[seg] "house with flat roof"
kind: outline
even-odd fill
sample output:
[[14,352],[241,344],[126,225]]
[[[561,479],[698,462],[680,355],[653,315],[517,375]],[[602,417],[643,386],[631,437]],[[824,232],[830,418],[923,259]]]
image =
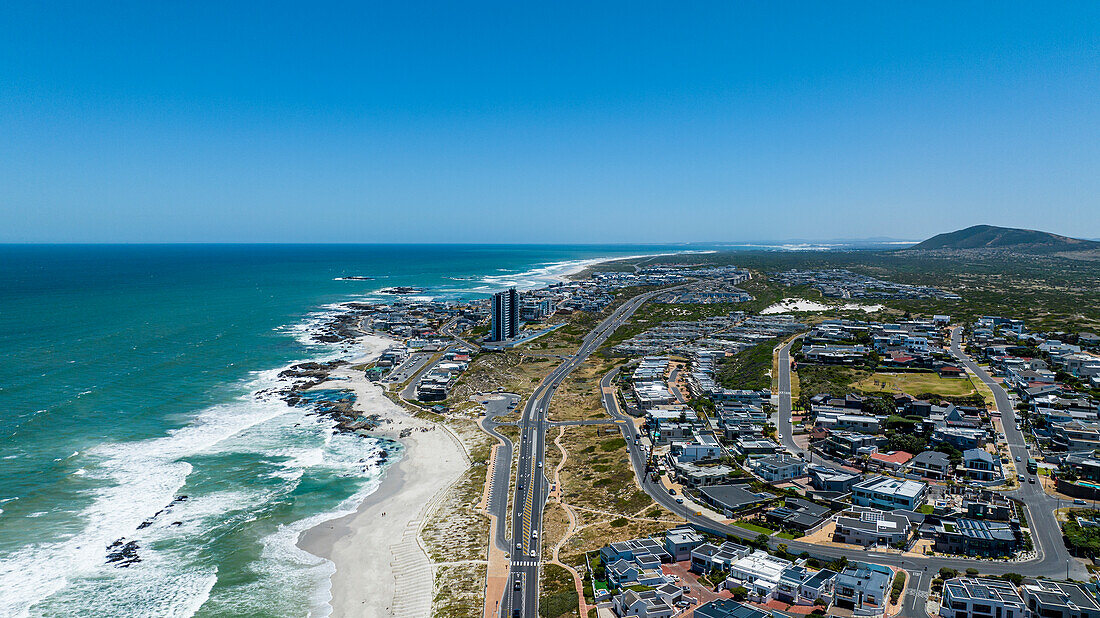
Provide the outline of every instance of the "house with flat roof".
[[740,586],[748,590],[751,598],[760,602],[765,602],[772,599],[783,571],[793,565],[791,561],[772,556],[766,552],[761,550],[756,551],[730,565],[729,575],[724,584],[727,589],[733,589]]
[[941,618],[973,618],[977,617],[1024,618],[1028,615],[1024,602],[1013,584],[1004,580],[987,578],[957,578],[948,580],[944,583],[940,613]]
[[698,493],[705,504],[729,516],[742,511],[747,510],[775,497],[770,494],[752,492],[745,488],[746,486],[729,484],[731,485],[715,485],[703,487]]
[[652,538],[641,538],[616,542],[600,549],[601,560],[606,565],[621,559],[633,560],[642,556],[652,555],[657,557],[660,562],[672,562],[672,557],[664,548],[662,543]]
[[728,570],[729,566],[737,560],[746,556],[750,553],[750,548],[727,540],[719,546],[712,543],[705,543],[694,548],[690,555],[690,570],[696,573],[705,574],[715,570]]
[[1023,536],[1018,526],[1011,523],[983,521],[966,519],[956,519],[952,520],[943,520],[934,528],[935,540],[933,548],[938,552],[960,555],[998,557],[1013,554],[1020,545]]
[[877,476],[869,478],[857,484],[852,487],[852,501],[856,506],[872,507],[884,510],[904,509],[915,510],[924,503],[927,491],[927,485],[921,482]]
[[863,613],[882,614],[888,601],[887,595],[891,582],[892,571],[884,566],[857,562],[854,566],[849,566],[836,576],[834,587],[834,603],[837,607],[855,611],[861,609]]
[[852,509],[837,517],[833,540],[837,542],[857,544],[867,547],[880,546],[892,546],[902,543],[907,543],[912,536],[914,527],[911,521],[904,514],[863,507],[853,507]]
[[1037,580],[1033,583],[1023,586],[1023,597],[1030,616],[1046,618],[1100,618],[1100,604],[1094,591],[1088,588],[1092,587],[1075,583],[1066,583],[1047,580]]
[[766,481],[773,483],[785,481],[803,476],[806,472],[807,465],[804,459],[785,454],[778,454],[773,456],[759,459],[754,462],[754,469],[757,475]]
[[693,549],[705,543],[705,539],[702,534],[690,527],[686,526],[682,526],[670,530],[665,533],[664,546],[667,553],[672,557],[673,561],[679,561],[688,560]]
[[772,618],[772,613],[751,606],[742,604],[730,599],[718,599],[699,606],[694,611],[695,618]]
[[777,525],[802,531],[806,531],[822,523],[831,509],[803,499],[787,497],[784,505],[770,510],[765,515],[766,520]]

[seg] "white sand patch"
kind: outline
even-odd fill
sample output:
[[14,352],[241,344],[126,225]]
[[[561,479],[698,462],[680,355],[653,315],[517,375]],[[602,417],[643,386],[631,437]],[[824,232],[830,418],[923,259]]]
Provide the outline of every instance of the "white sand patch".
[[885,307],[880,304],[867,305],[856,303],[848,303],[837,305],[829,305],[805,299],[795,298],[786,298],[764,309],[759,313],[766,315],[799,312],[813,312],[833,310],[850,311],[858,310],[868,313],[873,313],[881,310]]

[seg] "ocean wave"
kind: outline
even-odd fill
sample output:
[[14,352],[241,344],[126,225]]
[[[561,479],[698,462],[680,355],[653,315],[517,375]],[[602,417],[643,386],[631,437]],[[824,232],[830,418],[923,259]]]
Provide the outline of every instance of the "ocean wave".
[[[385,445],[379,440],[337,433],[332,422],[288,405],[269,391],[288,383],[278,375],[297,361],[280,368],[252,372],[237,399],[199,411],[190,423],[163,436],[139,441],[105,443],[84,451],[73,474],[98,484],[92,503],[80,513],[84,528],[61,541],[29,544],[17,552],[0,557],[0,616],[23,616],[35,613],[79,615],[102,613],[110,615],[191,615],[208,600],[217,579],[217,565],[185,555],[198,549],[187,542],[224,524],[226,511],[235,511],[242,520],[253,519],[275,500],[285,500],[307,473],[362,480],[362,487],[335,509],[306,516],[263,541],[262,582],[293,585],[320,607],[332,565],[295,547],[299,532],[348,511],[375,488],[383,467],[372,463]],[[272,488],[259,484],[248,491],[224,491],[179,498],[195,468],[194,460],[219,454],[237,453],[276,463],[282,483]],[[364,355],[364,346],[319,345],[312,337],[315,330],[343,309],[339,304],[322,308],[284,330],[317,354],[307,360],[321,362]],[[106,562],[105,548],[119,540],[138,541],[140,561],[121,569]],[[273,584],[265,599],[280,593]]]

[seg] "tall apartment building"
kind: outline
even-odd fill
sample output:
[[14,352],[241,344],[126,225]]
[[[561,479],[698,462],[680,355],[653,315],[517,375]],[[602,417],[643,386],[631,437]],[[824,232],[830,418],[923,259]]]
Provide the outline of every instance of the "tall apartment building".
[[491,318],[490,341],[504,341],[518,336],[520,311],[519,306],[519,295],[515,288],[494,294],[491,304]]

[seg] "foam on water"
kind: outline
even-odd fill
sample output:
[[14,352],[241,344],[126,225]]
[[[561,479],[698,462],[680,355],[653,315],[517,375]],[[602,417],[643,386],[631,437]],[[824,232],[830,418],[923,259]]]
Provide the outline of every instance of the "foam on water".
[[[305,516],[263,539],[260,563],[251,567],[265,575],[252,585],[267,592],[253,601],[270,612],[272,594],[295,588],[321,614],[327,600],[327,583],[333,569],[332,564],[295,547],[299,533],[321,522],[351,512],[375,487],[383,466],[372,463],[385,445],[379,440],[335,433],[332,423],[259,392],[288,382],[277,376],[284,368],[253,372],[238,399],[200,411],[190,423],[159,438],[128,442],[104,443],[81,454],[74,474],[97,483],[92,504],[80,513],[84,528],[58,542],[30,544],[14,554],[0,557],[0,616],[24,616],[33,613],[78,615],[191,616],[208,600],[217,581],[218,565],[196,558],[201,549],[187,545],[193,537],[252,520],[267,505],[287,499],[307,472],[362,480],[362,486],[334,509]],[[239,454],[274,463],[283,484],[242,487],[174,500],[195,469],[189,458]],[[317,327],[333,317],[341,308],[333,305],[288,328],[299,341],[317,348],[319,361],[363,355],[362,346],[316,346],[312,336]],[[106,562],[106,547],[120,539],[139,542],[140,561],[122,569]],[[250,604],[247,590],[232,594],[235,606]],[[307,608],[285,607],[285,612],[294,613]]]

